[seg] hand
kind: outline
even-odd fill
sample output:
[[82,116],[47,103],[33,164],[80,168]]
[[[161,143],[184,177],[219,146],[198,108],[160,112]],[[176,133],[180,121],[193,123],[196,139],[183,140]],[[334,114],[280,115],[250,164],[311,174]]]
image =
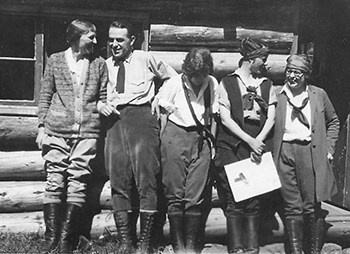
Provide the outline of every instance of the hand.
[[161,116],[160,110],[159,99],[155,97],[152,103],[151,104],[151,112],[153,116],[156,113],[158,121],[160,118],[160,114]]
[[261,156],[264,151],[265,147],[265,145],[261,140],[254,138],[252,138],[248,143],[248,144],[251,148],[253,153],[255,153],[257,155]]
[[330,163],[331,162],[333,161],[333,157],[332,154],[329,153],[328,152],[327,157]]
[[262,158],[262,156],[257,154],[253,152],[250,153],[250,158],[252,162],[254,162],[258,164],[261,162]]
[[42,149],[42,145],[45,134],[44,127],[39,127],[38,130],[38,134],[36,139],[36,143],[37,143],[39,149]]
[[211,150],[211,159],[213,160],[215,158],[216,154],[216,148],[212,143]]
[[115,114],[119,115],[120,113],[116,108],[108,104],[105,104],[101,107],[100,112],[101,114],[107,117],[111,115],[111,114]]

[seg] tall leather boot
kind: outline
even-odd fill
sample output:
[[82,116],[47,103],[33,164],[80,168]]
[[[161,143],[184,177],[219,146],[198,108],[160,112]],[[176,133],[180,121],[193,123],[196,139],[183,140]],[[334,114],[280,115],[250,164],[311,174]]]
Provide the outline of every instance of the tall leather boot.
[[133,209],[131,213],[130,211],[128,214],[130,223],[130,229],[132,244],[135,247],[137,243],[137,223],[139,216],[139,210]]
[[57,248],[59,240],[60,235],[61,221],[60,215],[61,215],[62,204],[60,203],[49,203],[43,205],[43,209],[45,226],[45,231],[44,235],[45,237],[45,241],[42,248],[43,252],[50,252]]
[[181,212],[177,213],[174,213],[168,214],[169,223],[170,227],[170,234],[171,242],[173,249],[175,253],[183,253],[185,249],[184,236],[184,217],[182,212],[180,213]]
[[117,211],[115,212],[114,213],[114,219],[115,221],[118,234],[119,244],[116,254],[129,254],[133,253],[132,242],[131,237],[129,216],[127,211]]
[[198,237],[199,231],[200,233],[201,219],[201,213],[199,212],[192,212],[188,213],[189,212],[185,213],[185,222],[184,220],[185,226],[185,243],[186,253],[189,253],[194,254],[196,251]]
[[165,249],[164,238],[164,227],[166,219],[166,213],[161,211],[162,212],[159,212],[155,213],[154,218],[154,224],[151,239],[151,248],[155,251],[153,252],[157,253],[162,250],[161,248]]
[[244,247],[243,238],[244,234],[243,229],[244,218],[243,215],[237,215],[227,214],[226,220],[227,222],[227,238],[228,236],[227,243],[228,252],[229,254],[238,253],[244,253]]
[[79,225],[78,220],[80,215],[81,209],[81,207],[71,203],[67,203],[62,223],[61,234],[59,244],[59,253],[73,253],[73,250],[75,250],[78,244],[79,235],[79,231],[78,227]]
[[289,247],[291,254],[302,254],[303,252],[303,245],[302,247],[303,241],[303,217],[301,216],[295,216],[287,218],[286,219],[286,226],[288,238],[288,241]]
[[141,230],[139,240],[137,244],[137,248],[136,253],[141,254],[146,254],[150,252],[150,241],[152,233],[154,218],[155,213],[147,212],[141,212],[140,214],[140,218]]
[[248,254],[255,254],[259,253],[259,223],[260,223],[258,214],[252,214],[244,216],[246,217],[246,248],[245,253]]
[[308,242],[307,247],[306,249],[305,247],[305,253],[308,254],[317,254],[321,253],[321,252],[324,242],[326,231],[326,224],[324,219],[322,218],[315,218],[315,214],[312,214],[308,215],[304,218],[305,222],[305,226],[307,230],[306,233],[305,237]]

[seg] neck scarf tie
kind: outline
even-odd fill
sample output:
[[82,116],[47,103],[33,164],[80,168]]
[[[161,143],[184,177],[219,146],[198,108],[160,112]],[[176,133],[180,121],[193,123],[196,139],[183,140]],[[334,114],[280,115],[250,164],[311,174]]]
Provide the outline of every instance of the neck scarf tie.
[[260,107],[264,112],[267,112],[268,106],[267,104],[262,97],[258,95],[256,89],[258,88],[256,87],[249,86],[247,87],[246,88],[248,93],[243,96],[243,109],[246,110],[252,110],[254,101],[256,101]]
[[295,106],[290,100],[287,96],[287,100],[288,102],[292,107],[293,108],[291,118],[292,116],[292,120],[294,120],[296,118],[303,124],[308,128],[310,128],[310,126],[306,117],[303,113],[302,110],[307,104],[309,100],[309,98],[307,97],[303,100],[302,105],[299,107]]

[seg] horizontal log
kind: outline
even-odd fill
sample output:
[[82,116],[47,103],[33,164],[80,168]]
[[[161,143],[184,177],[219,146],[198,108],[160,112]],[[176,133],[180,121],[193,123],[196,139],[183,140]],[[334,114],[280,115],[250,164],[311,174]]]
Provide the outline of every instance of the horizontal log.
[[29,181],[45,180],[45,176],[46,176],[44,168],[44,161],[41,155],[41,151],[14,151],[12,152],[0,152],[0,181],[8,180],[15,181],[20,181],[24,180]]
[[270,48],[272,53],[281,53],[288,54],[292,45],[293,39],[293,33],[284,33],[280,32],[256,30],[239,28],[208,27],[196,26],[177,26],[164,24],[160,25],[155,24],[150,27],[150,48],[155,51],[167,48],[169,52],[175,50],[180,47],[185,48],[197,46],[204,46],[209,48],[213,51],[237,51],[240,44],[240,40],[248,36],[263,41]]
[[45,182],[41,181],[7,181],[1,182],[0,199],[0,213],[21,212],[37,211],[42,210],[43,194],[44,194]]
[[[231,73],[238,68],[238,63],[242,56],[238,53],[217,53],[213,52],[212,55],[214,63],[214,76],[220,80],[221,78],[230,73]],[[268,57],[267,64],[269,68],[268,72],[268,76],[277,84],[282,84],[284,79],[284,73],[286,62],[288,55],[280,55],[272,54]],[[173,52],[163,51],[165,52],[158,51],[150,52],[157,58],[162,60],[166,62],[171,66],[180,74],[183,61],[187,53],[188,52]]]
[[37,133],[37,117],[17,116],[0,116],[0,150],[4,151],[5,150],[33,150],[38,149],[36,145],[35,140]]

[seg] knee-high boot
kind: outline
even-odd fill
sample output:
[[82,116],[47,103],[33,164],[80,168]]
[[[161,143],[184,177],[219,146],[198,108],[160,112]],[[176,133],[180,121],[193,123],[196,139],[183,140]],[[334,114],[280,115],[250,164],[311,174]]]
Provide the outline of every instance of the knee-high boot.
[[326,232],[326,224],[324,219],[322,218],[316,218],[314,214],[310,214],[305,217],[306,234],[305,238],[308,240],[307,248],[305,248],[305,253],[308,254],[320,254],[324,243],[324,240]]
[[127,211],[118,211],[114,212],[114,218],[116,225],[117,231],[118,233],[119,245],[117,249],[117,254],[130,254],[133,252],[131,236],[130,229],[130,225],[128,213]]
[[137,244],[137,248],[136,253],[141,254],[146,254],[150,252],[150,241],[153,227],[154,217],[155,213],[147,212],[141,212],[140,215],[140,220],[141,228],[140,237]]
[[134,247],[136,246],[137,242],[137,223],[139,216],[139,210],[137,209],[133,209],[132,212],[130,212],[128,213],[130,225],[130,231],[132,243]]
[[184,217],[182,212],[178,212],[176,213],[169,213],[168,216],[170,227],[170,234],[171,242],[173,249],[175,253],[183,253],[185,249],[184,236]]
[[243,229],[244,218],[243,215],[232,215],[227,214],[226,221],[227,219],[227,244],[228,252],[229,254],[238,253],[244,253],[244,247],[243,238],[244,234]]
[[198,238],[198,235],[200,231],[201,221],[201,213],[199,212],[191,212],[189,213],[185,213],[185,222],[184,220],[185,226],[185,243],[186,253],[189,253],[194,254],[196,251],[197,242]]
[[151,248],[157,253],[160,248],[165,248],[164,241],[164,226],[166,219],[166,213],[162,211],[158,212],[154,215],[154,223],[153,230],[151,238]]
[[80,215],[81,209],[82,208],[72,203],[68,203],[66,206],[65,213],[62,223],[61,234],[59,244],[59,253],[73,253],[78,244],[79,235],[79,231],[78,226],[79,226],[78,219]]
[[246,248],[245,253],[250,254],[255,254],[259,253],[259,236],[258,238],[259,230],[259,215],[257,214],[253,214],[249,215],[246,215]]
[[55,249],[56,249],[59,241],[61,225],[61,216],[60,216],[62,208],[62,204],[60,203],[49,203],[43,205],[43,209],[45,226],[45,241],[43,247],[43,252],[50,252]]
[[286,227],[287,231],[289,248],[291,252],[291,254],[301,254],[303,253],[302,249],[303,237],[303,217],[301,216],[294,216],[292,217],[286,218]]

